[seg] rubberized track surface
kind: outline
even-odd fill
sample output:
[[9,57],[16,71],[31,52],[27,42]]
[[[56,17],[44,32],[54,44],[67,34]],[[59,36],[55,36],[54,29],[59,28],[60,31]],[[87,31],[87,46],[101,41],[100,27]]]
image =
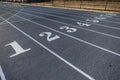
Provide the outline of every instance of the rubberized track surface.
[[[120,80],[120,24],[120,14],[109,14],[81,11],[71,10],[55,8],[40,7],[28,6],[21,6],[17,7],[15,13],[14,11],[9,13],[10,16],[6,18],[6,16],[1,16],[0,19],[1,20],[0,27],[0,74],[1,80]],[[8,11],[8,7],[6,10],[0,10],[1,15],[3,11]],[[13,9],[9,7],[9,10]]]

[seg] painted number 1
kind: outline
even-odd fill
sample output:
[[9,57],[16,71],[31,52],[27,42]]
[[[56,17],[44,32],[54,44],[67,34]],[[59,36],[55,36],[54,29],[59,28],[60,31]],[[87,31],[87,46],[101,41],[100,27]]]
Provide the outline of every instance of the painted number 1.
[[14,41],[4,46],[10,46],[14,49],[16,53],[10,56],[10,57],[14,57],[18,55],[28,51],[32,49],[28,48],[29,49],[23,49],[16,41]]

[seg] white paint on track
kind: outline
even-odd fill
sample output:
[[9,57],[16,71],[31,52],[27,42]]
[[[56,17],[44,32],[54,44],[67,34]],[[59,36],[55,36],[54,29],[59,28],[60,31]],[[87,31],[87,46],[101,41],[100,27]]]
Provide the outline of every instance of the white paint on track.
[[6,80],[5,76],[2,69],[2,68],[0,64],[0,74],[1,80]]
[[68,65],[81,74],[90,80],[96,80],[94,78],[90,76],[86,73],[80,69],[75,66],[74,65],[63,58],[56,53],[51,50],[45,46],[41,43],[36,40],[29,35],[24,32],[18,28],[17,27],[6,20],[4,20],[14,28],[29,38],[36,43],[41,46],[55,56],[61,60]]

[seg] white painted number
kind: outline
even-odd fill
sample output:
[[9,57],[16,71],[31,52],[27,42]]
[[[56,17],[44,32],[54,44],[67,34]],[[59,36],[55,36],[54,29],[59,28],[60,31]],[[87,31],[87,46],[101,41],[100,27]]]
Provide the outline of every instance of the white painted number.
[[88,26],[86,27],[91,26],[91,24],[78,22],[76,23],[80,26]]
[[52,34],[51,32],[43,32],[38,35],[41,37],[45,36],[46,33],[47,37],[47,41],[48,41],[50,42],[55,40],[61,37],[57,35],[56,34],[53,38],[52,36],[51,38]]
[[72,33],[77,31],[77,29],[68,27],[69,26],[63,26],[59,28],[61,29],[65,29],[68,33]]
[[16,53],[10,56],[10,57],[14,57],[18,55],[28,51],[32,49],[28,48],[29,49],[23,49],[16,41],[14,41],[4,46],[10,46],[14,49]]

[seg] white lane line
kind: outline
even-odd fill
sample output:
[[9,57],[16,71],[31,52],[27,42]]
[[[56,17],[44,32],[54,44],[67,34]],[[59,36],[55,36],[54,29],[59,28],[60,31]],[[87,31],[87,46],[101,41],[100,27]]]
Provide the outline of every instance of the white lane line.
[[39,42],[35,39],[21,30],[22,29],[17,28],[17,27],[6,20],[4,20],[14,28],[23,34],[27,37],[29,38],[36,43],[41,46],[55,56],[61,60],[68,65],[81,74],[90,80],[96,80],[94,78],[90,76],[86,73],[77,67],[75,66],[71,63],[66,60],[53,51],[48,48],[41,43]]
[[0,76],[2,80],[6,80],[5,76],[2,69],[2,68],[0,64]]
[[97,48],[105,51],[115,55],[120,56],[120,54],[116,52],[106,49],[102,47],[98,46],[94,44],[81,39],[75,37],[64,33],[59,31],[46,26],[35,22],[30,20],[17,15],[15,16],[19,16],[17,17],[21,18],[28,21],[32,23],[40,26],[45,28],[56,32],[64,35],[71,38],[86,44]]
[[[70,16],[79,17],[81,18],[82,17],[87,19],[89,17],[84,16],[80,15],[82,16],[73,15],[69,14]],[[104,22],[108,22],[120,24],[119,22],[117,22],[109,20],[105,19],[107,20],[103,20]],[[64,13],[59,13],[55,11],[54,12],[50,12],[51,13],[55,13],[59,14],[68,15]],[[33,8],[34,12],[40,12],[38,10],[34,9]],[[45,14],[43,13],[47,12],[49,13],[49,11],[46,10],[47,11],[41,13]],[[117,19],[115,19],[115,20],[119,20]],[[26,10],[29,11],[31,10]],[[114,19],[113,17],[110,18],[113,18]],[[71,17],[70,19],[72,19]],[[83,13],[83,15],[84,15],[84,14]],[[56,16],[57,16],[57,15],[56,14]],[[61,17],[61,16],[60,15],[60,17]],[[93,17],[94,19],[94,16]],[[67,17],[66,16],[66,18],[67,18]],[[74,20],[75,20],[75,19],[74,18]]]
[[104,25],[97,23],[99,24],[95,24],[93,25],[98,25],[104,27],[114,29],[116,30],[120,30],[120,28],[116,27],[108,26],[109,25]]
[[81,29],[91,32],[103,35],[108,36],[113,38],[120,39],[120,37],[118,36],[116,36],[109,34],[104,33],[90,29],[89,29],[82,27],[73,25],[66,23],[55,20],[43,17],[31,14],[25,12],[21,12],[32,16],[35,16],[37,18],[41,18],[52,21],[63,24],[75,27]]
[[[120,24],[120,22],[116,21],[109,20],[110,18],[107,19],[106,20],[103,20],[104,22],[110,22],[110,23]],[[113,20],[117,20],[117,19],[113,19]],[[112,18],[112,17],[111,17]],[[118,19],[119,20],[119,19]],[[102,20],[101,21],[102,21]]]

